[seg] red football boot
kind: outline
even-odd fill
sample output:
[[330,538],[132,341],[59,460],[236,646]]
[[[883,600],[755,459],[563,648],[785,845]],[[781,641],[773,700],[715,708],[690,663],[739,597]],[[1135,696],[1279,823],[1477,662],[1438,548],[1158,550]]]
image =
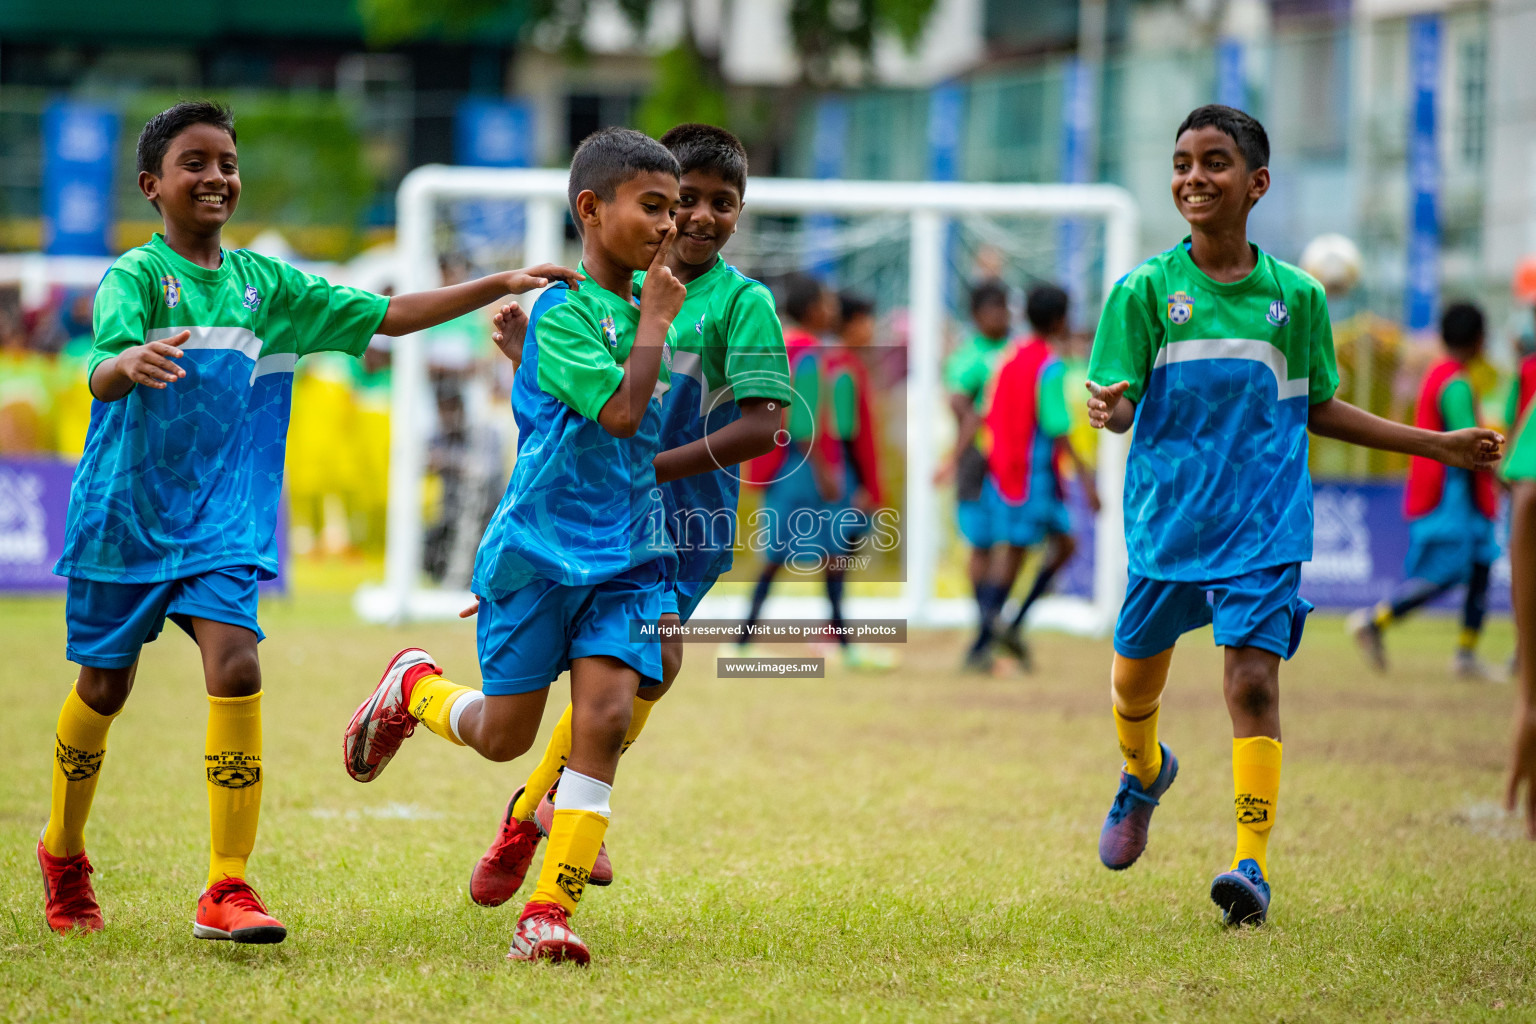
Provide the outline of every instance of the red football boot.
[[228,940],[238,943],[265,944],[282,942],[286,936],[286,926],[268,914],[262,900],[244,880],[226,877],[212,886],[200,896],[193,932],[194,937],[202,939]]
[[37,847],[37,854],[43,877],[45,896],[45,915],[48,925],[57,933],[64,934],[76,929],[88,932],[100,931],[104,926],[103,916],[89,879],[94,870],[84,852],[70,857],[55,857],[47,853],[40,838]]
[[586,966],[590,960],[590,953],[584,941],[569,928],[567,911],[560,904],[544,902],[529,902],[522,912],[507,956],[508,960],[529,961],[548,959],[555,962],[567,961]]
[[524,881],[542,835],[536,820],[519,821],[512,818],[512,809],[523,790],[521,786],[509,802],[497,836],[488,850],[476,864],[471,875],[469,891],[472,901],[479,905],[489,907],[499,906],[514,896]]
[[442,674],[427,652],[417,649],[405,649],[395,655],[375,689],[356,711],[344,735],[344,765],[351,777],[360,782],[370,782],[379,775],[397,751],[403,740],[413,734],[417,721],[408,711],[411,693],[417,680],[428,674]]
[[[606,850],[605,840],[600,847],[587,884],[597,886],[609,886],[613,880],[613,868]],[[534,818],[542,835],[548,837],[552,828],[555,809],[553,801],[557,786],[549,790],[537,806]]]

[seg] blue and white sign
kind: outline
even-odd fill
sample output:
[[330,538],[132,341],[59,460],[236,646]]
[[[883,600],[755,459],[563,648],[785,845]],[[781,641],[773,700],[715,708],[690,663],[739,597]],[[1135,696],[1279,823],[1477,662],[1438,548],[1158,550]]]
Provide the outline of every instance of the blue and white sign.
[[114,158],[120,126],[119,114],[108,107],[68,100],[51,102],[43,113],[43,185],[42,208],[44,252],[53,255],[110,255],[112,248]]
[[[459,102],[455,122],[455,159],[459,165],[490,167],[529,167],[535,163],[535,117],[532,105],[524,101],[471,97]],[[461,247],[470,252],[485,249],[494,251],[519,244],[527,227],[523,203],[492,200],[463,200],[453,204],[453,218]]]
[[[812,152],[812,176],[819,179],[837,179],[843,176],[851,113],[848,101],[842,96],[824,96],[816,105]],[[838,221],[831,213],[817,212],[806,217],[807,241],[806,270],[818,278],[830,278],[835,270],[837,256],[835,238]]]
[[1218,41],[1216,49],[1216,102],[1237,109],[1246,111],[1248,105],[1245,48],[1241,40],[1231,37],[1224,37]]
[[[1066,183],[1083,183],[1091,180],[1093,147],[1097,126],[1097,85],[1094,67],[1074,57],[1065,67],[1063,85],[1063,126],[1061,160],[1061,180]],[[1079,218],[1064,218],[1058,224],[1058,248],[1061,255],[1061,284],[1073,299],[1069,314],[1072,327],[1080,329],[1091,323],[1086,291],[1090,268],[1086,224]]]
[[1440,72],[1441,17],[1431,14],[1413,17],[1409,23],[1410,112],[1408,170],[1410,197],[1410,224],[1408,240],[1405,297],[1405,322],[1410,332],[1432,329],[1438,312],[1440,231],[1438,222],[1439,174],[1436,110]]

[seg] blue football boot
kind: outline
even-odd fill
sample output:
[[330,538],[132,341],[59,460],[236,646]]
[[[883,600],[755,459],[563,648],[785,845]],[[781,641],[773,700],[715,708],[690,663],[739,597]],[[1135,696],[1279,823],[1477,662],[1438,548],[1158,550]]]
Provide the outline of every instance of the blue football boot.
[[1265,922],[1271,899],[1271,890],[1257,861],[1250,858],[1242,860],[1235,868],[1217,876],[1212,883],[1211,898],[1223,911],[1224,923],[1229,926],[1260,925]]
[[1178,773],[1178,761],[1166,745],[1159,743],[1163,761],[1159,773],[1151,786],[1144,788],[1138,779],[1128,771],[1122,770],[1118,790],[1101,832],[1099,847],[1099,855],[1103,864],[1112,870],[1123,870],[1134,864],[1146,847],[1150,818],[1160,799],[1173,783]]

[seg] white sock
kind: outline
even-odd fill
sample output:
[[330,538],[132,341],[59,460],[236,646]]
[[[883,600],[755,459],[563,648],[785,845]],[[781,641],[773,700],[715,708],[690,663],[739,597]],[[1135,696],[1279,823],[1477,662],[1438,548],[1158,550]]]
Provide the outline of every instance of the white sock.
[[467,709],[483,702],[485,696],[483,692],[474,691],[462,695],[454,702],[449,711],[449,726],[452,733],[461,742],[465,742],[459,730],[460,718]]
[[573,771],[568,768],[561,774],[554,802],[555,810],[574,810],[596,813],[606,818],[611,817],[610,805],[611,785]]

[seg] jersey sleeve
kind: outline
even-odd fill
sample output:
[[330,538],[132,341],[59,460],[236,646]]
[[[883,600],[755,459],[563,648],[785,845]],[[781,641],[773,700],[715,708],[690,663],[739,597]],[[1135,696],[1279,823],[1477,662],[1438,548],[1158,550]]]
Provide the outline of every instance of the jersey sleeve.
[[275,261],[279,269],[286,304],[297,341],[297,352],[299,356],[322,351],[339,351],[354,356],[361,356],[380,327],[390,301],[388,297],[359,289],[336,285],[319,276],[305,273],[285,263]]
[[946,388],[952,393],[958,393],[970,397],[974,397],[973,391],[967,387],[967,366],[969,353],[966,347],[962,347],[951,353],[944,363],[943,372],[943,377]]
[[1308,403],[1313,405],[1326,401],[1334,396],[1339,384],[1331,322],[1327,305],[1326,295],[1321,286],[1314,283],[1312,294],[1311,336],[1310,341]]
[[1456,430],[1477,426],[1476,402],[1471,386],[1465,379],[1453,379],[1446,384],[1441,393],[1440,402],[1440,412],[1446,430]]
[[1037,419],[1040,430],[1048,437],[1055,438],[1066,435],[1071,430],[1071,421],[1065,394],[1065,364],[1053,359],[1041,371],[1038,382]]
[[101,362],[120,353],[126,349],[144,343],[152,291],[147,275],[119,264],[112,267],[103,278],[96,292],[93,310],[93,341],[87,364],[87,382]]
[[762,285],[754,284],[739,292],[730,310],[726,326],[726,345],[725,374],[737,401],[746,398],[766,398],[791,403],[789,369],[781,323],[776,314],[771,294]]
[[587,419],[598,420],[601,409],[617,390],[624,378],[624,371],[615,361],[597,326],[582,316],[575,304],[568,301],[545,312],[536,322],[537,374],[539,388],[556,398]]
[[1123,380],[1130,382],[1124,397],[1134,402],[1140,401],[1150,377],[1157,348],[1157,336],[1151,300],[1123,279],[1111,291],[1107,298],[1096,333],[1090,358],[1089,379],[1100,386],[1109,386]]
[[1510,383],[1505,406],[1503,419],[1506,430],[1512,433],[1518,429],[1519,406],[1521,387],[1521,376],[1518,365],[1516,372]]

